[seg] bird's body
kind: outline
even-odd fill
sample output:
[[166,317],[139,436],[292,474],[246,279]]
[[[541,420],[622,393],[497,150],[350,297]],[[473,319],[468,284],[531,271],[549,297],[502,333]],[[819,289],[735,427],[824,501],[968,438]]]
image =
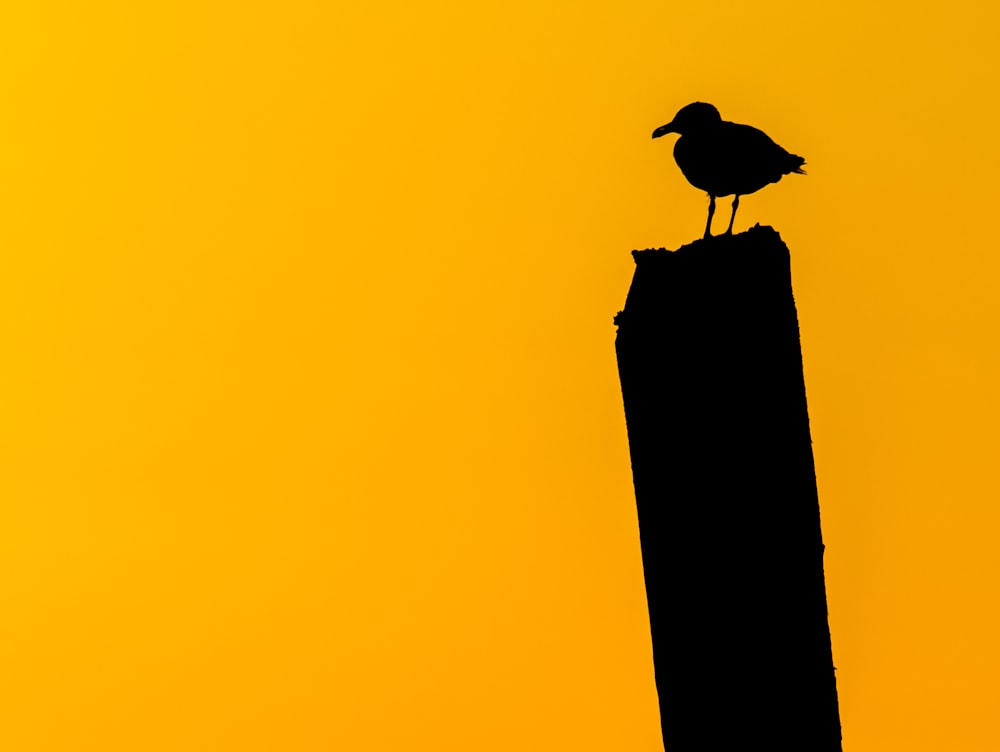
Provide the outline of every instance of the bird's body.
[[790,154],[759,130],[750,126],[722,121],[718,127],[683,135],[675,144],[674,157],[682,172],[691,184],[717,197],[752,194],[769,184],[778,182],[783,176],[792,172],[802,172],[803,158]]
[[731,233],[739,196],[755,192],[769,184],[778,182],[785,174],[796,173],[802,174],[803,158],[786,151],[763,132],[750,126],[722,120],[716,108],[709,104],[696,102],[681,109],[670,124],[659,127],[653,134],[654,139],[671,132],[681,134],[674,148],[675,160],[687,180],[696,187],[707,192],[710,197],[709,219],[705,235],[709,236],[716,197],[734,195],[733,213],[727,233]]

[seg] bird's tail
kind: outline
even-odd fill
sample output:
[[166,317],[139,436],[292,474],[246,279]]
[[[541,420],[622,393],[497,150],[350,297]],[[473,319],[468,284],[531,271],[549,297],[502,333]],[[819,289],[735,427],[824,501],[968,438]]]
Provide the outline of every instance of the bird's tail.
[[806,174],[806,171],[802,167],[805,163],[804,158],[794,155],[790,155],[789,163],[791,168],[790,171],[797,174]]

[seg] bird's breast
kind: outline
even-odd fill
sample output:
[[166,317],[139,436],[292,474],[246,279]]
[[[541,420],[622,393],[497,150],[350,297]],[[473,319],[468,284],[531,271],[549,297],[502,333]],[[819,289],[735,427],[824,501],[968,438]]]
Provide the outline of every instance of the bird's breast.
[[694,136],[681,136],[677,141],[674,148],[674,157],[678,166],[685,177],[692,185],[713,195],[719,196],[728,195],[719,191],[724,180],[723,167],[719,162],[719,155],[708,140]]

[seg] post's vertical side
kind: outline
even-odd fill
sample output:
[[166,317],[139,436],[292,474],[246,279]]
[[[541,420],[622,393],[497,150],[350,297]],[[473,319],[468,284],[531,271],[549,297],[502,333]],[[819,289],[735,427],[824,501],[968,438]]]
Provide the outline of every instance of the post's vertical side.
[[775,231],[759,226],[741,235],[699,241],[676,252],[636,252],[636,270],[624,310],[619,315],[616,345],[631,455],[663,734],[667,752],[760,748],[775,752],[841,752],[840,722],[827,613],[820,520],[796,311],[791,286],[789,252]]

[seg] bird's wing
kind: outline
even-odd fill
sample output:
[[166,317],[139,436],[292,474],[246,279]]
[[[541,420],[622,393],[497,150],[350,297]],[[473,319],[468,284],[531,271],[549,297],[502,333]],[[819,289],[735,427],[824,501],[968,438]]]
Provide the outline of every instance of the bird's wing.
[[765,132],[748,125],[727,122],[727,133],[722,146],[724,159],[732,166],[734,176],[741,176],[742,188],[749,192],[755,191],[767,184],[775,182],[801,164],[788,152],[771,139]]

